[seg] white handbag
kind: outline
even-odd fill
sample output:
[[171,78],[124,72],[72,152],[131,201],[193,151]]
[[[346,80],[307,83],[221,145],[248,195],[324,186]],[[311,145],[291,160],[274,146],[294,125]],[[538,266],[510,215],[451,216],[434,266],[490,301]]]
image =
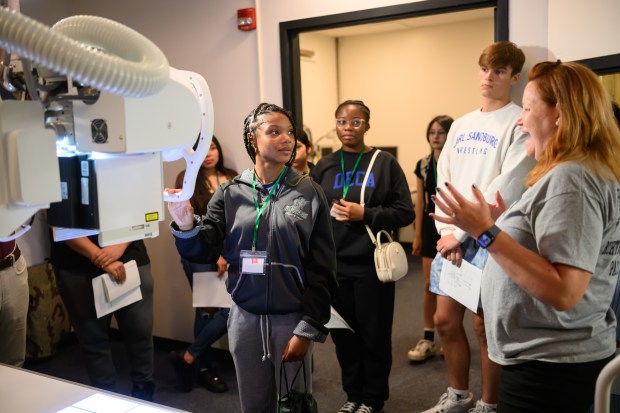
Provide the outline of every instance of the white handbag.
[[[365,225],[372,242],[375,245],[374,258],[377,275],[380,281],[385,283],[397,281],[406,275],[408,271],[408,263],[407,256],[402,246],[399,242],[394,242],[390,234],[384,230],[380,230],[375,237],[369,226]],[[375,160],[380,150],[377,149],[370,162],[363,181],[360,197],[360,205],[365,206],[364,197],[365,189],[367,180]],[[381,235],[383,232],[388,239],[388,243],[381,243]]]
[[[406,275],[408,271],[408,263],[407,256],[401,244],[393,241],[389,233],[385,230],[381,230],[377,234],[375,245],[376,247],[374,254],[375,265],[378,277],[380,281],[385,282],[397,281]],[[388,239],[388,243],[381,243],[381,236],[382,232]]]

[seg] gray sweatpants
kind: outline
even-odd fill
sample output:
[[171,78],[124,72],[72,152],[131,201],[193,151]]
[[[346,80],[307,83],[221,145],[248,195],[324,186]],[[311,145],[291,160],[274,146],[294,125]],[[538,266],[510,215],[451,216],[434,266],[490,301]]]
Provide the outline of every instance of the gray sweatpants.
[[[294,313],[282,315],[255,315],[244,310],[233,303],[228,320],[228,328],[229,346],[235,365],[242,413],[276,413],[278,391],[280,384],[280,367],[283,353],[301,317],[301,313]],[[307,392],[312,393],[311,366],[311,359],[313,343],[312,342],[305,359]],[[299,366],[298,362],[284,363],[289,386]],[[301,371],[293,387],[299,391],[304,391],[304,382]],[[282,382],[282,394],[286,394],[286,387]]]

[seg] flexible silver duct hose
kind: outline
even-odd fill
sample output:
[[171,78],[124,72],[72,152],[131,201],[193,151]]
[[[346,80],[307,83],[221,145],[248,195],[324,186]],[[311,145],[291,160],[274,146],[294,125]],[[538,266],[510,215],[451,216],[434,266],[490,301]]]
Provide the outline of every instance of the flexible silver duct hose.
[[108,19],[92,16],[76,16],[61,20],[51,28],[37,21],[1,6],[0,11],[0,47],[56,72],[72,78],[84,84],[106,92],[129,97],[144,97],[158,92],[164,87],[169,78],[169,68],[167,60],[162,51],[148,39],[130,28]]

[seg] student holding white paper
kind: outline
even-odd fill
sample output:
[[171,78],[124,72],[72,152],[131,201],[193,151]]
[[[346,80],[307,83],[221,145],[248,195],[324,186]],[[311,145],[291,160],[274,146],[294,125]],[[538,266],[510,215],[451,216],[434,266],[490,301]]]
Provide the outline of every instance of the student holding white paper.
[[[218,188],[208,206],[206,216],[196,222],[190,202],[169,203],[168,208],[174,221],[171,226],[180,255],[193,262],[214,263],[221,254],[229,261],[228,288],[233,300],[228,326],[229,345],[235,363],[242,413],[276,412],[276,407],[280,368],[283,362],[305,360],[307,390],[311,392],[310,362],[313,341],[324,342],[329,331],[324,326],[330,318],[330,306],[336,285],[334,248],[328,205],[322,190],[312,179],[291,167],[295,156],[296,127],[290,114],[276,105],[261,103],[245,118],[243,136],[246,149],[255,166]],[[293,378],[299,363],[284,363],[287,375]],[[297,391],[304,391],[304,380],[298,379],[294,386]]]
[[[109,331],[112,314],[116,319],[124,340],[130,365],[130,372],[133,385],[131,396],[152,401],[155,388],[153,377],[153,341],[152,337],[153,317],[153,280],[150,269],[150,262],[143,240],[119,244],[101,248],[97,243],[97,236],[52,242],[51,261],[54,266],[60,294],[66,307],[85,357],[87,371],[92,385],[107,390],[115,391],[117,374],[112,357]],[[92,278],[106,272],[118,282],[123,283],[126,277],[124,264],[134,259],[138,266],[142,299],[103,317],[97,318],[93,293]]]
[[[520,113],[521,108],[511,100],[511,90],[518,82],[525,60],[525,54],[513,42],[501,41],[490,45],[483,50],[478,59],[478,84],[482,105],[454,121],[450,128],[446,143],[437,164],[437,193],[444,189],[445,181],[462,191],[476,183],[491,203],[496,202],[495,197],[499,192],[508,204],[517,201],[525,189],[524,183],[525,177],[535,161],[527,157],[524,149],[527,136],[516,123]],[[487,257],[486,251],[478,246],[475,241],[459,228],[439,222],[436,227],[441,237],[437,243],[437,254],[431,265],[430,291],[437,294],[437,306],[434,317],[435,326],[441,342],[448,374],[449,386],[436,405],[422,413],[461,413],[473,408],[472,413],[495,413],[501,368],[487,358],[487,342],[485,334],[482,308],[472,316],[472,325],[479,343],[482,383],[481,393],[477,403],[469,387],[469,376],[471,353],[468,339],[463,324],[465,306],[447,295],[439,286],[444,258],[459,266],[463,259],[480,268],[484,267]],[[444,214],[436,210],[437,215]]]

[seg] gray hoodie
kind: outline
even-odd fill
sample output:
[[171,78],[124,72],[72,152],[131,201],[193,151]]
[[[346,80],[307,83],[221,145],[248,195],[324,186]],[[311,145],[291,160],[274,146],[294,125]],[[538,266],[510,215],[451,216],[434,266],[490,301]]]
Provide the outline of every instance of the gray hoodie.
[[[227,288],[234,302],[245,310],[254,314],[285,314],[293,312],[302,312],[302,320],[294,333],[318,341],[324,341],[328,330],[323,326],[330,319],[330,304],[337,285],[335,275],[336,268],[335,251],[328,205],[321,187],[307,176],[302,175],[292,168],[288,168],[261,216],[255,250],[268,252],[268,261],[265,275],[241,274],[239,257],[242,250],[251,250],[255,220],[257,215],[252,192],[253,170],[249,169],[218,188],[208,206],[207,214],[199,219],[195,228],[186,232],[179,231],[175,223],[171,225],[177,248],[181,256],[189,261],[201,263],[215,263],[220,255],[224,256],[229,264]],[[268,192],[257,182],[256,197],[260,205],[266,197]]]

